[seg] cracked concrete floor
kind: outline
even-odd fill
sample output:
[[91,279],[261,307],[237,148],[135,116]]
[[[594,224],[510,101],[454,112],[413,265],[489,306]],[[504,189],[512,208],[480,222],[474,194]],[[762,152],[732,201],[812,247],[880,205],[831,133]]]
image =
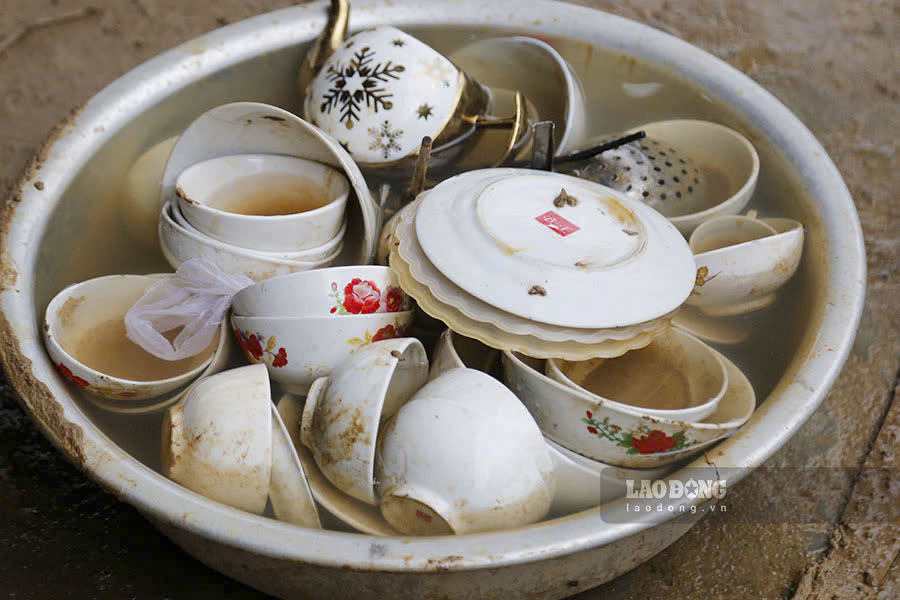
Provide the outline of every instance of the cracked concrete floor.
[[[811,128],[839,167],[855,199],[865,233],[869,267],[867,307],[854,349],[830,396],[803,429],[765,466],[728,493],[732,501],[767,511],[771,518],[754,520],[723,514],[707,517],[679,541],[637,569],[578,598],[791,598],[806,568],[818,562],[827,550],[860,468],[873,446],[897,454],[897,416],[884,421],[894,397],[900,363],[900,303],[900,208],[896,157],[900,92],[900,4],[889,1],[848,2],[841,0],[730,2],[726,0],[633,0],[627,3],[587,0],[580,2],[658,27],[709,51],[743,71],[774,93]],[[18,408],[13,391],[4,382],[0,399],[0,504],[7,517],[0,520],[0,593],[9,598],[261,598],[260,594],[215,573],[175,548],[128,506],[101,491],[58,455]],[[26,22],[96,5],[101,14],[29,32],[0,53],[0,188],[10,185],[54,123],[122,73],[174,45],[223,24],[293,3],[282,0],[223,0],[205,4],[167,0],[0,0],[0,37]],[[879,557],[884,567],[875,573],[844,572],[834,597],[900,598],[900,563],[890,555]],[[872,491],[897,505],[896,476],[892,484]],[[827,516],[819,519],[778,518],[796,512]]]

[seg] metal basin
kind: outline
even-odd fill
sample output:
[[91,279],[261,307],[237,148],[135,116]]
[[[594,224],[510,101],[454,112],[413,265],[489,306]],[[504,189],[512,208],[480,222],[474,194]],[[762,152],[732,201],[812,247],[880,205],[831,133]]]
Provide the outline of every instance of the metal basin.
[[[115,207],[118,178],[142,149],[178,131],[205,109],[234,100],[258,100],[298,110],[292,78],[307,43],[324,25],[325,6],[315,3],[271,13],[215,31],[160,56],[114,82],[58,128],[20,180],[3,214],[0,325],[3,364],[28,413],[66,456],[118,497],[134,505],[170,538],[206,564],[259,589],[280,597],[353,598],[367,593],[377,598],[560,598],[599,584],[636,566],[673,542],[698,520],[702,512],[653,513],[616,522],[625,502],[516,530],[452,538],[392,539],[329,531],[312,531],[234,510],[197,496],[159,475],[151,461],[140,462],[121,447],[125,434],[115,435],[57,373],[43,347],[38,327],[47,301],[66,283],[108,273],[151,272],[166,267],[157,249],[123,251],[132,244]],[[705,467],[710,459],[732,486],[786,442],[818,407],[848,355],[864,302],[865,261],[862,234],[852,200],[832,161],[807,129],[774,97],[723,62],[673,37],[632,22],[579,7],[536,0],[512,4],[446,0],[423,3],[396,0],[388,5],[353,4],[352,29],[387,23],[414,28],[423,24],[482,27],[568,38],[616,50],[694,83],[707,97],[728,106],[755,142],[780,149],[781,159],[804,189],[792,208],[807,226],[807,244],[801,269],[811,293],[805,296],[801,323],[783,367],[766,387],[767,395],[745,429],[684,468]]]

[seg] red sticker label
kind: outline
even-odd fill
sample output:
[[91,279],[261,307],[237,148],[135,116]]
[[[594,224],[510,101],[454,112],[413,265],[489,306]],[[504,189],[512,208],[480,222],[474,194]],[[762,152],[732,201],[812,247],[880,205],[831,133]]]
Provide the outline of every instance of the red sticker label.
[[559,215],[553,211],[549,211],[535,218],[539,222],[543,224],[558,234],[564,237],[577,232],[580,228]]

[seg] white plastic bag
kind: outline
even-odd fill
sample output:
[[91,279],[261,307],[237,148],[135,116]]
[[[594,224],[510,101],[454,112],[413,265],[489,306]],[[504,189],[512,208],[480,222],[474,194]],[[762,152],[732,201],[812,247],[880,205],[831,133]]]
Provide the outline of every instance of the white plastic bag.
[[[125,324],[128,338],[148,352],[161,359],[175,361],[199,354],[210,345],[229,308],[233,297],[239,290],[252,284],[252,280],[242,274],[232,274],[221,271],[211,262],[205,259],[195,258],[184,262],[173,276],[152,285],[125,315]],[[176,338],[171,342],[162,334],[183,326]]]

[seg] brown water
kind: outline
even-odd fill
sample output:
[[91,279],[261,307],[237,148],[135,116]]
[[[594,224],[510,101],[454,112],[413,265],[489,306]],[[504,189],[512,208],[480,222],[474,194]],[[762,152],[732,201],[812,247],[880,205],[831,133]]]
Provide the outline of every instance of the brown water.
[[[807,242],[800,268],[772,306],[742,319],[752,323],[753,335],[739,346],[716,346],[748,375],[761,402],[773,389],[815,325],[820,304],[814,291],[823,287],[826,274],[823,230],[808,193],[778,149],[715,96],[660,68],[581,42],[552,38],[548,40],[572,65],[586,89],[590,135],[618,132],[650,121],[674,118],[695,118],[719,122],[742,132],[756,147],[760,156],[760,178],[750,206],[762,215],[795,218],[806,225]],[[198,115],[216,105],[237,101],[269,102],[299,114],[301,101],[294,89],[295,71],[299,54],[296,48],[289,48],[225,70],[209,81],[187,87],[161,102],[115,134],[75,178],[50,221],[42,246],[42,275],[36,282],[37,313],[41,315],[51,297],[67,284],[110,273],[147,273],[171,270],[157,247],[139,247],[119,222],[120,181],[133,161],[154,144],[179,132]],[[80,406],[113,441],[151,467],[158,469],[161,414],[138,418],[105,413],[83,401]],[[520,33],[514,30],[434,27],[408,30],[447,54],[465,42],[491,35]],[[641,98],[629,95],[627,84],[658,83],[659,92]]]
[[675,410],[687,408],[691,405],[691,398],[689,381],[683,372],[683,364],[669,351],[664,351],[654,344],[645,348],[630,352],[620,357],[604,361],[584,378],[580,385],[594,394],[631,406],[663,410]]
[[[202,353],[196,356],[176,361],[166,361],[149,353],[126,337],[126,329],[122,316],[116,318],[112,318],[88,328],[80,335],[71,340],[61,340],[61,344],[65,350],[83,364],[101,373],[114,377],[136,381],[156,381],[178,376],[197,368],[207,360],[214,350],[217,339]],[[165,337],[171,341],[178,335],[178,329],[167,333]]]
[[329,198],[327,190],[322,186],[304,177],[286,174],[277,175],[257,174],[242,178],[230,184],[217,193],[214,199],[207,203],[210,207],[233,213],[256,216],[276,216],[296,214],[311,211],[328,204]]

